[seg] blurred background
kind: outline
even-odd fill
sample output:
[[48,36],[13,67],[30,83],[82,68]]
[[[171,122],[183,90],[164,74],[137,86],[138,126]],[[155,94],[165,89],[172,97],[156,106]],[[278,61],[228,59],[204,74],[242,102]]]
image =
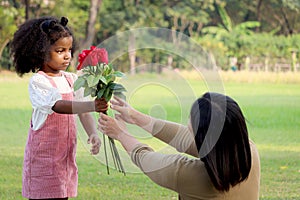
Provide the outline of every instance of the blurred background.
[[[69,24],[74,31],[79,48],[74,57],[73,67],[76,63],[78,53],[92,45],[97,45],[119,32],[142,27],[156,27],[172,29],[187,35],[203,47],[210,55],[219,69],[226,70],[279,71],[299,71],[300,29],[300,0],[184,0],[55,0],[1,0],[0,7],[0,69],[14,70],[12,66],[9,54],[9,45],[15,31],[20,24],[29,19],[47,15],[59,17],[64,16],[69,17]],[[151,49],[142,49],[123,56],[117,60],[122,64],[119,70],[126,71],[138,72],[135,66],[145,63],[163,63],[171,68],[186,69],[192,68],[178,56],[164,53]],[[133,49],[135,42],[134,36],[128,37],[128,48]],[[146,69],[146,70],[160,73],[162,67],[158,66]],[[172,40],[176,42],[178,35],[173,35]]]
[[[29,74],[20,79],[14,71],[9,50],[10,42],[19,25],[29,19],[49,15],[57,17],[66,16],[75,35],[78,45],[73,61],[68,70],[75,71],[78,61],[78,54],[84,49],[89,49],[91,45],[114,44],[115,38],[123,40],[115,46],[125,49],[122,54],[116,57],[109,53],[110,61],[117,70],[125,72],[127,77],[123,82],[127,90],[127,98],[136,109],[153,116],[181,123],[186,123],[191,103],[206,91],[212,82],[207,81],[209,72],[213,71],[214,76],[223,79],[217,83],[225,93],[235,99],[241,107],[246,118],[250,137],[257,145],[261,161],[261,176],[260,199],[265,200],[300,199],[299,187],[300,179],[300,64],[300,0],[115,0],[0,0],[0,174],[0,199],[21,199],[23,156],[32,109],[29,99],[28,88]],[[106,167],[101,156],[94,157],[89,154],[89,147],[86,143],[86,134],[79,130],[78,137],[77,161],[79,170],[79,193],[77,199],[97,199],[164,200],[177,199],[177,194],[155,184],[142,173],[132,173],[128,167],[126,176],[112,169],[111,175],[107,175]],[[202,48],[193,50],[193,45],[187,52],[186,57],[179,54],[150,37],[146,41],[153,44],[156,48],[138,48],[143,37],[133,30],[146,29],[146,27],[158,27],[171,35],[165,37],[174,47],[187,36],[190,43]],[[207,54],[212,62],[214,70],[203,70],[201,74],[195,72],[195,67],[186,58],[198,57],[197,52],[203,49]],[[159,150],[166,147],[148,135],[140,140]],[[130,162],[123,153],[122,158],[124,163]],[[142,134],[138,129],[135,134]],[[121,153],[121,147],[117,144]]]

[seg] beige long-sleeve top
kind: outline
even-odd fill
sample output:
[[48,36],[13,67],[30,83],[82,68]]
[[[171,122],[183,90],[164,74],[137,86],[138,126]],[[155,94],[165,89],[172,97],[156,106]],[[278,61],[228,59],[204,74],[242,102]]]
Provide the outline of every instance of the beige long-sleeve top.
[[153,151],[150,147],[145,144],[138,144],[133,150],[131,154],[132,161],[154,182],[163,187],[168,188],[178,193],[180,200],[213,199],[214,200],[255,200],[259,199],[260,173],[260,164],[258,152],[255,145],[251,140],[250,142],[252,157],[252,167],[248,178],[243,182],[229,190],[229,192],[222,193],[215,189],[210,179],[203,162],[198,157],[194,139],[187,127],[179,124],[161,120],[154,120],[152,134],[156,137],[166,142],[170,145],[176,148],[179,152],[183,152],[195,156],[195,158],[182,154],[176,154],[168,155]]

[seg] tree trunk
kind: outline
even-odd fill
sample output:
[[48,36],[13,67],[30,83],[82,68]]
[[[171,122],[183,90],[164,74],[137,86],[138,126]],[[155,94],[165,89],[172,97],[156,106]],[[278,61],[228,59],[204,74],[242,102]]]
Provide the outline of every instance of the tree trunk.
[[[258,20],[261,24],[261,12],[262,0],[259,0],[257,4],[256,10],[257,14],[257,22]],[[260,27],[256,27],[256,32],[259,32],[260,31]]]
[[292,51],[292,60],[291,71],[294,72],[296,71],[296,64],[297,60],[296,51]]
[[246,56],[245,61],[245,69],[248,71],[250,71],[250,64],[251,60],[250,62],[250,56]]
[[281,7],[281,13],[283,17],[287,31],[288,36],[289,35],[293,35],[293,28],[291,26],[286,13],[285,12],[283,7]]
[[27,21],[29,18],[29,12],[30,0],[25,0],[25,20]]
[[3,51],[6,46],[10,40],[8,39],[7,39],[2,42],[4,43],[1,43],[0,48],[0,59],[1,61]]
[[103,0],[90,0],[90,4],[89,17],[88,21],[87,21],[86,34],[85,33],[86,36],[83,42],[82,43],[81,47],[85,49],[89,48],[92,44],[95,36],[95,27],[97,16],[99,12],[102,1]]
[[[90,0],[90,4],[89,17],[86,24],[87,24],[86,29],[85,39],[83,41],[79,41],[80,47],[79,51],[83,50],[84,49],[90,49],[88,48],[92,45],[95,35],[95,25],[97,17],[98,14],[101,7],[102,0]],[[75,66],[76,61],[77,63],[77,58],[79,54],[79,52],[75,52],[74,54],[74,58],[76,58],[72,60],[71,66]]]
[[265,71],[268,72],[269,70],[269,59],[267,56],[265,59],[265,64],[264,62],[265,67]]

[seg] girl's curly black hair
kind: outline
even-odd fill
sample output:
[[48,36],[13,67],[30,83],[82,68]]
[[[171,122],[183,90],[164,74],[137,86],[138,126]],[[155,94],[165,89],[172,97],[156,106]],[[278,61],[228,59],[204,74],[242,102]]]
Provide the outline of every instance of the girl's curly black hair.
[[74,36],[70,28],[66,26],[68,22],[67,18],[62,16],[61,21],[54,17],[48,16],[35,19],[32,19],[27,21],[19,27],[19,29],[15,32],[14,37],[11,43],[11,54],[13,58],[13,62],[16,71],[19,76],[21,76],[26,73],[38,71],[43,65],[47,60],[49,53],[50,46],[54,44],[58,39],[65,37],[73,37],[72,52],[71,51],[72,57],[76,47],[76,44]]

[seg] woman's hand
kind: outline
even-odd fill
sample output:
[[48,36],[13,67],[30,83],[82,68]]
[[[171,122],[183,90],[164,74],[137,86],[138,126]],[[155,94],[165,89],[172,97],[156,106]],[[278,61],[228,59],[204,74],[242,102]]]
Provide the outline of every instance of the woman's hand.
[[96,133],[90,135],[88,140],[87,142],[88,144],[92,144],[91,150],[90,151],[92,155],[95,155],[99,153],[99,150],[101,145],[101,141]]
[[111,109],[112,109],[116,111],[120,113],[116,114],[115,113],[116,118],[122,119],[124,121],[131,124],[135,124],[134,113],[138,112],[137,111],[131,107],[128,103],[121,99],[121,98],[114,96],[114,99],[111,100]]
[[114,95],[114,99],[110,101],[111,103],[111,108],[119,113],[115,115],[117,119],[121,119],[126,122],[132,124],[134,124],[142,128],[150,133],[152,132],[154,119],[148,115],[142,113],[138,111],[131,107],[128,103],[121,99],[115,96]]
[[128,134],[128,131],[125,122],[119,117],[121,116],[116,116],[116,119],[113,118],[106,115],[102,113],[100,113],[100,117],[98,120],[98,128],[100,131],[108,136],[113,139],[119,140],[121,135],[124,134]]
[[103,133],[110,137],[110,138],[118,140],[129,154],[130,154],[136,145],[140,144],[140,142],[135,138],[131,135],[130,135],[128,131],[125,122],[119,117],[121,116],[116,116],[116,119],[110,117],[102,113],[100,113],[100,117],[98,121],[98,129]]
[[101,99],[95,99],[95,111],[98,112],[103,112],[103,113],[107,111],[108,109],[108,104],[104,98],[99,98]]

